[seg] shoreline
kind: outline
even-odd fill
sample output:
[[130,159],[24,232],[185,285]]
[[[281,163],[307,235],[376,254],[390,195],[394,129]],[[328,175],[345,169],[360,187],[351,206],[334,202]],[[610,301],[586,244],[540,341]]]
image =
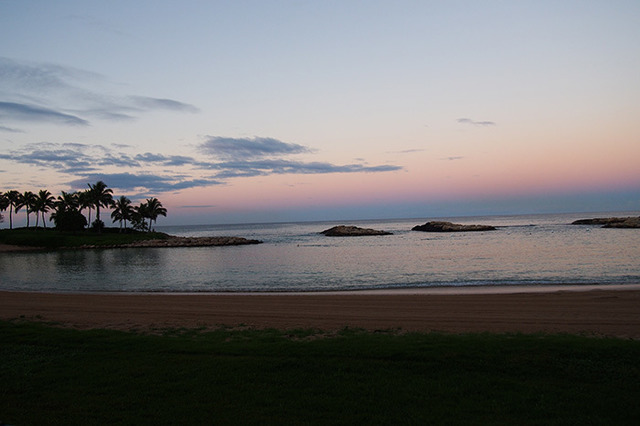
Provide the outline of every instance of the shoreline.
[[415,287],[402,287],[367,289],[337,290],[283,291],[113,291],[107,290],[99,291],[27,290],[0,289],[0,294],[8,293],[50,294],[117,295],[138,295],[151,296],[155,295],[172,296],[277,296],[319,296],[326,295],[330,296],[387,295],[431,295],[500,294],[542,293],[567,292],[580,292],[596,290],[640,290],[640,283],[622,284],[572,284],[566,283],[564,284],[511,284],[489,285],[454,285]]
[[128,243],[118,244],[87,244],[76,246],[46,247],[19,245],[15,245],[0,243],[0,253],[6,253],[32,251],[82,250],[101,249],[153,248],[173,248],[196,247],[209,247],[232,246],[259,244],[263,243],[262,241],[240,237],[228,236],[204,237],[184,237],[170,236],[165,239],[140,240]]
[[0,291],[0,319],[49,322],[62,326],[83,329],[100,328],[148,332],[170,328],[213,329],[224,327],[274,328],[281,329],[308,328],[329,331],[352,327],[373,331],[388,330],[407,332],[480,333],[562,333],[640,339],[640,284],[614,286],[570,286],[509,289],[518,291],[486,292],[471,291],[452,293],[450,288],[428,293],[414,289],[341,293],[240,294],[236,293],[55,293]]

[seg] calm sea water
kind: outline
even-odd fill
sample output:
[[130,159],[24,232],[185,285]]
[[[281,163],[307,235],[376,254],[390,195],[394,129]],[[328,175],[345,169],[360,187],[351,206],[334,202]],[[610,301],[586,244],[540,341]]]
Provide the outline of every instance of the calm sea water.
[[[158,227],[159,231],[181,236],[217,236],[230,235],[263,240],[264,244],[229,247],[117,249],[63,251],[35,253],[6,253],[0,255],[0,290],[52,291],[200,292],[309,291],[446,286],[561,284],[640,284],[640,229],[605,229],[595,226],[570,226],[573,220],[590,217],[640,215],[637,211],[622,213],[476,217],[449,219],[458,223],[495,225],[499,230],[490,232],[454,233],[439,234],[411,231],[412,227],[433,219],[419,219],[166,227]],[[359,237],[327,237],[318,233],[337,224],[345,224],[391,231],[394,235]]]

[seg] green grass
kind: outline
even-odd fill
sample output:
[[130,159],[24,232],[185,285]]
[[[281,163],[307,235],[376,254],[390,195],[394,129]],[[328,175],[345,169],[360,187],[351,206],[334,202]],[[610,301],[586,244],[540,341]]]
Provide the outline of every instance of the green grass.
[[100,330],[82,331],[56,328],[32,323],[0,322],[0,421],[18,425],[63,424],[357,424],[638,424],[640,417],[640,342],[617,339],[600,339],[566,335],[459,335],[372,333],[347,329],[331,337],[308,330],[220,330],[214,331],[174,330],[158,336]]
[[41,247],[49,249],[53,249],[63,247],[76,247],[84,245],[93,245],[102,246],[126,244],[141,240],[156,239],[164,239],[169,238],[167,234],[155,232],[140,232],[128,230],[130,232],[124,233],[120,233],[118,228],[105,228],[101,234],[90,230],[78,232],[64,232],[56,230],[52,228],[35,228],[21,228],[10,230],[6,229],[0,230],[0,243],[23,246],[36,247]]

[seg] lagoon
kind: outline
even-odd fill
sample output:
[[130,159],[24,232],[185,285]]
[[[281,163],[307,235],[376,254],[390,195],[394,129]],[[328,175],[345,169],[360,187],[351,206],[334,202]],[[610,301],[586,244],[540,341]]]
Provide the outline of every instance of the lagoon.
[[[71,292],[294,292],[447,287],[452,286],[499,286],[623,284],[640,284],[640,231],[636,229],[604,229],[598,226],[569,225],[575,219],[602,216],[638,216],[638,212],[605,213],[401,219],[354,221],[157,227],[158,231],[180,236],[236,236],[264,241],[258,245],[221,247],[153,248],[108,249],[2,253],[0,257],[0,290]],[[430,220],[447,220],[464,224],[483,224],[497,226],[497,231],[441,234],[411,231],[412,227]],[[389,231],[394,235],[355,237],[326,237],[319,232],[339,224],[352,225]]]

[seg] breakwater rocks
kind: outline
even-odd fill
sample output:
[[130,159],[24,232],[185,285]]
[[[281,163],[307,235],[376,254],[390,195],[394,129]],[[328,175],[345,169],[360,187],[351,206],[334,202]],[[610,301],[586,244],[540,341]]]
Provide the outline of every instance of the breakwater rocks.
[[602,228],[640,228],[640,217],[610,217],[608,218],[603,218],[583,219],[572,222],[572,225],[603,225]]
[[455,224],[450,222],[436,221],[432,221],[424,224],[413,227],[412,230],[416,231],[429,232],[463,232],[486,231],[491,231],[496,229],[495,227],[487,225],[469,225]]
[[228,246],[254,244],[261,244],[263,241],[234,237],[222,236],[220,237],[172,237],[165,239],[142,240],[127,244],[115,245],[88,245],[77,247],[81,249],[98,248],[151,248],[174,247],[193,247],[216,246]]
[[319,233],[329,236],[364,236],[387,235],[392,235],[392,233],[390,232],[366,228],[362,228],[354,226],[350,226],[340,225],[341,226],[336,226]]

